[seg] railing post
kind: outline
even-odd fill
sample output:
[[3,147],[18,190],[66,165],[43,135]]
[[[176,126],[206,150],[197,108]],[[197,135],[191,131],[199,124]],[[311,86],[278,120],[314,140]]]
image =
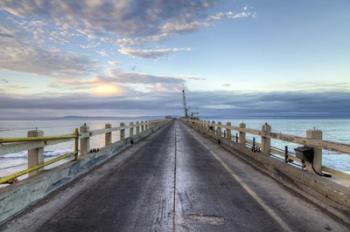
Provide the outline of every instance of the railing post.
[[75,136],[74,147],[74,159],[77,160],[78,160],[79,148],[79,130],[77,127],[75,130],[75,134],[76,138]]
[[131,123],[128,125],[130,125],[129,132],[129,137],[132,137],[134,134],[134,127],[133,129],[134,125],[133,122],[129,122]]
[[141,121],[141,133],[144,132],[144,121]]
[[[106,133],[105,134],[105,146],[107,146],[111,144],[112,142],[112,132],[108,132]],[[105,129],[109,129],[113,127],[112,126],[111,124],[105,124]]]
[[256,152],[257,148],[256,150],[256,140],[254,136],[253,138],[252,147],[252,151],[255,152]]
[[222,136],[222,131],[221,124],[222,124],[219,120],[218,125],[218,126],[216,130],[216,134],[220,139]]
[[271,138],[269,137],[271,132],[271,126],[269,124],[265,123],[262,127],[261,145],[262,153],[265,155],[270,155],[271,149]]
[[[90,138],[88,134],[88,137],[84,138],[81,138],[80,141],[80,153],[81,155],[85,155],[89,152],[90,148]],[[87,133],[89,133],[89,128],[86,124],[86,122],[84,125],[80,127],[80,134]]]
[[288,154],[289,156],[288,146],[285,146],[285,163],[288,163]]
[[125,128],[124,127],[125,125],[122,121],[120,124],[120,139],[121,141],[125,139]]
[[[31,168],[35,166],[44,162],[44,149],[42,146],[41,148],[37,148],[28,150],[28,168]],[[30,137],[40,137],[44,136],[44,132],[40,130],[32,130],[27,132],[27,136]],[[33,176],[39,173],[39,171],[36,171],[29,173],[29,176]]]
[[214,136],[216,132],[215,128],[216,130],[215,124],[214,126],[215,122],[216,121],[212,121],[211,128],[212,126],[212,131],[211,131]]
[[[232,137],[231,133],[231,129],[227,128],[226,129],[226,138],[230,141],[231,141],[231,137]],[[231,127],[231,122],[227,122],[226,125],[227,127]]]
[[[243,145],[245,145],[246,141],[246,133],[242,131],[239,131],[239,143]],[[245,129],[246,128],[246,124],[242,122],[242,123],[239,124],[239,126],[241,129]]]
[[140,132],[139,120],[138,122],[137,120],[136,125],[136,134],[137,136]]
[[[316,147],[312,147],[314,150],[314,154],[313,167],[317,172],[321,172],[322,166],[322,148]],[[318,140],[322,140],[323,135],[322,131],[315,128],[314,129],[308,130],[307,129],[306,136],[307,138],[312,139]]]

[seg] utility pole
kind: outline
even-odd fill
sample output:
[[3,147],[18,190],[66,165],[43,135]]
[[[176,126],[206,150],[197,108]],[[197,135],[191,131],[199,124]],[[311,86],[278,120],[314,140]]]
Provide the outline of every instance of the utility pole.
[[187,104],[186,100],[185,89],[182,90],[183,96],[183,104],[185,117],[188,118],[188,111]]

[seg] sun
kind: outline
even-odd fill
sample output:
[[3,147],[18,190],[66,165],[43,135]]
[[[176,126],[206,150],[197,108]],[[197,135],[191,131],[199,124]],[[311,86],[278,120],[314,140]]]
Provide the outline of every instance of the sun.
[[100,96],[110,96],[121,95],[123,92],[122,88],[118,86],[112,85],[110,84],[100,83],[95,86],[94,86],[92,90],[95,95]]

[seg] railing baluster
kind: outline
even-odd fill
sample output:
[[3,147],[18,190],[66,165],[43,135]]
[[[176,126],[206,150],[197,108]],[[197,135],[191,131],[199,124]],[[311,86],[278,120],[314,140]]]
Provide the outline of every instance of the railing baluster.
[[[243,131],[239,131],[239,143],[243,145],[245,145],[246,141],[246,133]],[[244,129],[246,128],[246,124],[242,122],[242,123],[239,124],[240,129]]]
[[271,132],[271,126],[269,124],[265,123],[262,127],[262,131],[261,142],[262,153],[266,155],[270,155],[271,149],[271,138],[269,137]]
[[120,129],[121,127],[120,132],[120,139],[121,141],[125,139],[125,127],[124,129],[125,125],[122,121],[120,124]]
[[[28,150],[28,169],[40,164],[44,162],[44,147],[39,147],[41,148],[37,148]],[[40,137],[44,136],[44,132],[40,130],[32,130],[27,132],[28,137]],[[29,176],[33,176],[39,173],[39,171],[34,171],[30,173],[29,172]]]
[[[107,132],[106,134],[105,132],[105,146],[109,146],[112,142],[112,134],[111,132]],[[109,129],[113,127],[112,126],[111,124],[105,124],[105,129]]]
[[[83,155],[89,154],[88,153],[90,149],[90,136],[89,136],[85,138],[81,138],[80,141],[80,154]],[[87,133],[89,133],[89,128],[86,124],[86,122],[84,125],[80,127],[80,134]]]
[[129,132],[129,137],[133,137],[134,133],[134,123],[132,122],[130,122],[129,127],[130,125]]

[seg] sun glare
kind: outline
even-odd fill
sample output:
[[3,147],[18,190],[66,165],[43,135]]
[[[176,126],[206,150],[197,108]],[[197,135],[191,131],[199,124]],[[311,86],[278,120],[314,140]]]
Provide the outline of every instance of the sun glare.
[[103,83],[101,84],[97,84],[93,89],[93,93],[98,96],[108,96],[121,95],[123,91],[120,87],[113,85]]

